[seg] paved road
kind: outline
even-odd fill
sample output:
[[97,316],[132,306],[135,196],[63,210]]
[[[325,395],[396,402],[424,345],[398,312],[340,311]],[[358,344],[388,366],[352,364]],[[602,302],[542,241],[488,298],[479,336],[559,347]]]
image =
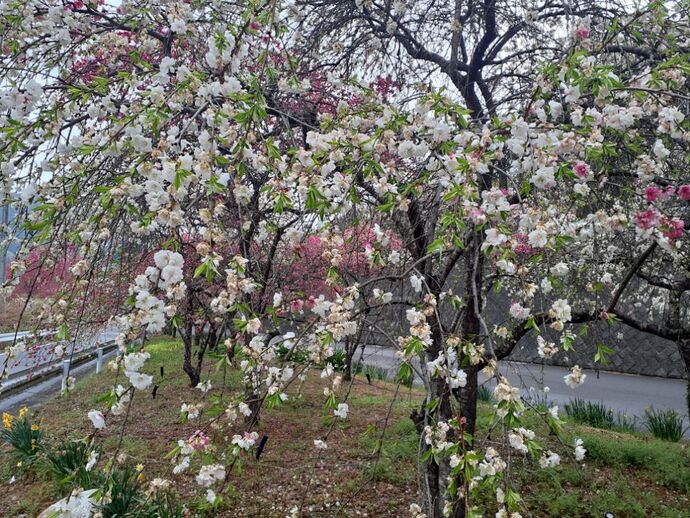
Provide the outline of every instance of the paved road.
[[[44,380],[26,387],[22,392],[13,392],[7,395],[0,397],[0,413],[5,412],[16,414],[20,408],[27,406],[32,410],[60,392],[62,379],[59,374],[54,376],[49,377]],[[88,374],[95,372],[97,360],[93,359],[71,369],[70,375],[75,377],[78,381],[84,378]],[[117,348],[104,355],[104,361],[117,353]]]
[[[530,386],[537,390],[543,386],[549,386],[548,401],[561,405],[574,397],[592,401],[602,401],[615,411],[620,411],[632,416],[641,416],[645,409],[652,406],[656,409],[674,409],[683,415],[687,415],[686,390],[686,381],[682,380],[624,374],[601,371],[598,377],[595,371],[584,370],[587,376],[584,384],[574,389],[569,388],[564,382],[563,378],[568,372],[567,368],[512,362],[500,362],[499,369],[514,386],[520,387],[524,396],[530,396]],[[363,362],[387,368],[393,373],[400,362],[395,358],[393,349],[370,345],[366,347]],[[494,384],[484,376],[480,379],[482,383]],[[354,360],[360,359],[358,350]]]
[[572,389],[565,384],[563,378],[569,371],[560,367],[511,362],[502,362],[500,370],[514,385],[525,387],[529,393],[529,387],[539,388],[543,386],[549,387],[548,399],[558,404],[566,403],[574,397],[592,401],[602,401],[615,410],[636,416],[643,415],[645,409],[652,407],[656,409],[674,409],[683,414],[687,414],[686,389],[686,380],[673,379],[600,371],[598,377],[596,371],[585,370],[587,377],[584,384]]
[[[513,362],[501,362],[499,368],[512,384],[521,388],[524,397],[530,397],[530,387],[537,390],[544,386],[549,386],[548,401],[561,405],[576,397],[592,401],[602,401],[615,411],[626,413],[631,416],[641,416],[650,405],[657,409],[674,409],[683,415],[687,415],[686,396],[686,381],[682,380],[632,375],[608,372],[585,371],[587,378],[582,386],[572,389],[564,383],[563,378],[568,372],[566,368]],[[0,399],[0,411],[14,411],[28,403],[32,405],[40,404],[60,389],[60,377],[58,376],[37,384],[20,393]],[[386,368],[391,374],[397,371],[399,360],[395,358],[395,351],[389,348],[368,345],[362,359],[363,363]],[[77,379],[93,369],[96,362],[89,362],[72,370]],[[495,382],[483,376],[480,381],[491,386]],[[360,350],[355,356],[356,362],[360,357]]]
[[[35,338],[28,332],[18,333],[16,343],[20,342],[25,336],[28,342],[25,350],[18,353],[8,362],[3,349],[12,345],[14,341],[14,333],[6,333],[0,334],[0,372],[4,371],[7,362],[6,369],[10,379],[15,375],[38,373],[45,367],[68,358],[72,355],[72,343],[61,344],[62,354],[56,354],[56,347],[58,343],[47,334]],[[93,350],[97,344],[102,344],[114,339],[117,334],[117,329],[113,327],[101,331],[85,334],[74,347],[74,353],[75,357],[84,352]]]
[[[4,369],[7,361],[6,373],[9,376],[0,383],[0,389],[9,391],[5,394],[0,390],[0,411],[14,412],[24,406],[32,407],[43,402],[60,390],[62,380],[61,371],[62,360],[72,357],[72,347],[70,343],[63,347],[64,351],[62,355],[56,354],[56,342],[47,337],[44,341],[39,338],[38,343],[30,343],[25,350],[19,353],[8,362],[4,353],[0,352],[0,372]],[[112,341],[117,334],[117,329],[113,327],[85,336],[74,348],[74,361],[81,361],[93,353],[97,345]],[[95,359],[70,368],[70,375],[78,378],[95,369],[96,363]],[[0,334],[0,351],[12,344],[14,339],[14,333]],[[23,384],[32,379],[36,382],[24,387]],[[25,332],[17,336],[26,336],[30,334]]]

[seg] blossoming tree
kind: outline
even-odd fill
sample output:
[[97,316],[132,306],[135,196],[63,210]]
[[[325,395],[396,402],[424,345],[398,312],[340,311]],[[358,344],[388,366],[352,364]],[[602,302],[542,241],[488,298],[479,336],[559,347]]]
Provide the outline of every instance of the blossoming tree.
[[[126,377],[89,416],[97,430],[109,426],[112,415],[128,419],[132,399],[154,381],[141,370],[147,359],[146,338],[173,322],[182,329],[231,324],[228,349],[239,348],[246,393],[210,399],[204,408],[186,402],[181,410],[185,419],[198,419],[222,433],[181,438],[173,453],[173,476],[194,468],[210,506],[215,506],[259,438],[255,426],[261,408],[283,404],[290,388],[317,366],[324,381],[325,409],[333,425],[350,411],[340,375],[327,363],[336,348],[393,303],[405,308],[405,332],[388,337],[400,360],[398,381],[408,381],[416,370],[427,394],[414,418],[423,441],[421,499],[410,508],[416,516],[480,516],[472,496],[487,487],[496,495],[495,516],[520,516],[522,503],[511,476],[511,456],[530,455],[546,470],[562,461],[559,453],[545,449],[524,422],[525,402],[496,368],[525,334],[536,332],[540,356],[573,346],[573,324],[626,317],[616,307],[633,274],[604,275],[601,246],[610,239],[626,239],[633,250],[657,249],[659,260],[680,261],[687,255],[687,172],[664,164],[669,147],[687,142],[684,118],[677,108],[688,67],[680,39],[688,36],[676,13],[657,3],[606,26],[579,17],[565,49],[530,78],[528,95],[517,95],[500,110],[473,66],[494,66],[502,50],[487,51],[491,41],[502,41],[493,3],[485,7],[486,37],[477,38],[478,61],[460,67],[461,39],[454,35],[450,74],[465,103],[432,88],[420,93],[414,104],[350,78],[316,76],[294,59],[289,29],[296,7],[261,1],[233,4],[202,0],[164,3],[124,1],[116,7],[95,1],[3,2],[4,38],[1,157],[4,180],[21,190],[24,209],[18,223],[37,245],[78,247],[82,261],[74,273],[76,286],[88,286],[94,266],[123,237],[157,243],[145,271],[131,274],[130,307],[121,317],[120,356],[115,367]],[[496,378],[493,426],[502,439],[476,436],[478,375],[481,370]],[[618,67],[617,56],[668,36],[667,54],[638,68]],[[503,290],[512,301],[501,322],[489,322],[485,304],[492,290]],[[290,251],[314,258],[308,282],[297,290]],[[621,150],[634,159],[638,175],[617,186],[616,178],[626,171]],[[539,413],[554,434],[562,433],[556,407]],[[415,48],[392,12],[394,25],[384,30]],[[585,381],[576,365],[564,381],[573,388]],[[585,456],[579,441],[566,446],[576,463]],[[194,381],[205,393],[214,390],[195,367]],[[456,36],[462,28],[460,13],[449,21]],[[303,310],[307,321],[288,320],[283,316]],[[317,452],[327,447],[328,433],[314,441]],[[555,342],[541,336],[547,327],[561,335]],[[297,348],[307,351],[305,363],[293,362]],[[591,279],[589,294],[582,295],[582,278]],[[476,85],[488,106],[471,95]],[[670,176],[649,186],[650,175]],[[190,306],[195,295],[203,316]]]

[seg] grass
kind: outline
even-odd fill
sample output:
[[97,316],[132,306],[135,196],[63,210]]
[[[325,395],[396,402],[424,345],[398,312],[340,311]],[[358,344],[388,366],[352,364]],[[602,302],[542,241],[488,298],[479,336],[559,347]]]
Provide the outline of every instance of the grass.
[[576,398],[565,404],[564,409],[565,414],[577,423],[584,424],[597,428],[612,430],[631,432],[635,431],[635,421],[624,414],[617,412],[616,413],[602,402],[592,402]]
[[656,438],[668,441],[677,442],[683,437],[685,430],[683,417],[678,414],[675,410],[657,410],[650,408],[645,410],[643,421],[645,426],[652,434]]
[[690,496],[690,450],[687,444],[680,444],[674,447],[663,441],[644,437],[635,439],[621,434],[610,435],[596,434],[585,434],[583,437],[584,445],[588,452],[588,458],[592,461],[597,461],[610,467],[614,467],[621,471],[633,469],[639,474],[648,476],[659,486],[674,490],[679,490]]
[[[392,484],[414,484],[416,473],[414,462],[417,456],[418,438],[414,425],[411,420],[404,420],[393,424],[390,428],[385,430],[384,441],[380,440],[382,431],[377,428],[369,437],[369,443],[376,455],[374,462],[370,463],[365,470],[365,475],[374,480],[388,482]],[[409,469],[400,469],[404,464]]]
[[354,370],[356,374],[362,374],[372,380],[387,380],[389,377],[389,372],[387,368],[365,363],[357,363]]
[[478,401],[489,403],[495,402],[492,390],[488,386],[484,385],[480,385],[478,388],[477,395]]
[[[240,474],[232,474],[233,487],[226,495],[226,504],[212,516],[284,518],[293,506],[302,504],[307,516],[407,516],[410,503],[416,501],[418,435],[408,415],[424,398],[419,388],[400,388],[396,401],[391,405],[396,383],[373,378],[370,385],[362,372],[354,378],[352,386],[344,382],[341,391],[350,390],[350,417],[336,426],[327,438],[329,420],[323,410],[323,383],[316,372],[297,391],[297,384],[290,389],[288,404],[265,413],[258,433],[270,437],[260,461],[250,460]],[[598,517],[609,511],[620,517],[690,517],[690,451],[687,443],[664,442],[643,434],[630,434],[571,422],[564,442],[568,443],[581,436],[588,454],[583,465],[565,459],[556,469],[542,470],[520,456],[511,457],[517,486],[529,511],[522,516],[545,517]],[[146,480],[161,476],[173,480],[185,503],[194,502],[194,472],[174,477],[164,457],[179,437],[188,437],[197,429],[199,423],[180,423],[179,408],[182,402],[195,403],[202,400],[202,392],[189,388],[186,378],[180,371],[180,343],[160,337],[147,347],[152,356],[146,367],[160,388],[155,399],[148,393],[138,393],[132,404],[134,418],[128,423],[121,451],[134,463],[143,463]],[[105,373],[80,380],[67,403],[59,399],[46,403],[36,417],[47,434],[62,439],[83,437],[93,430],[84,414],[97,406],[98,395],[112,387],[112,374]],[[7,482],[17,471],[6,450],[0,448],[0,515],[10,517],[22,514],[34,516],[61,495],[49,473],[26,473],[15,485]],[[490,417],[491,401],[480,403],[477,438],[501,450],[501,439],[487,437],[492,424]],[[547,440],[544,446],[560,452],[563,448],[555,437],[551,437],[538,416],[527,413],[525,424]],[[119,417],[98,433],[104,450],[112,452],[118,444]],[[210,359],[203,375],[219,388],[223,382],[223,372]],[[495,515],[495,495],[486,493],[478,503],[487,517]],[[238,375],[228,373],[224,383],[235,391],[242,387]],[[317,453],[313,445],[313,438],[326,438],[329,448]]]

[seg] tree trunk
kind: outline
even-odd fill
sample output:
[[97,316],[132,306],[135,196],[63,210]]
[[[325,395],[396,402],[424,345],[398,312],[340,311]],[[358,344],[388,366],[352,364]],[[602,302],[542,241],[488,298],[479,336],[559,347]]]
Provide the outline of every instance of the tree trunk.
[[251,411],[250,415],[244,417],[245,425],[249,427],[259,423],[262,403],[260,392],[260,387],[257,380],[258,372],[255,368],[251,373],[250,378],[245,380],[244,392],[245,394],[244,401]]
[[196,387],[200,382],[200,372],[195,367],[192,362],[192,348],[191,343],[185,342],[184,360],[183,367],[183,371],[188,375],[190,382],[190,387]]
[[352,381],[352,363],[354,355],[356,348],[356,343],[351,345],[351,340],[347,337],[345,344],[344,365],[344,369],[343,380],[347,382]]
[[180,333],[183,340],[184,346],[183,370],[188,376],[190,380],[190,386],[195,387],[200,383],[200,372],[193,364],[192,359],[194,346],[193,325],[188,323],[184,334]]
[[[473,341],[481,334],[480,313],[482,306],[482,295],[480,290],[483,285],[483,255],[478,248],[482,240],[479,232],[475,232],[471,245],[465,256],[466,279],[464,288],[465,298],[468,302],[461,324],[461,338],[465,341]],[[460,404],[460,414],[463,421],[463,432],[470,435],[474,438],[476,430],[477,415],[478,369],[475,365],[463,368],[466,374],[466,385],[457,390],[456,397]],[[458,490],[458,494],[452,515],[453,518],[466,518],[467,499],[466,490],[468,481],[460,475],[456,481]],[[463,452],[473,447],[473,443],[465,442],[459,451]],[[463,361],[463,354],[458,354],[459,361]]]
[[[442,518],[447,486],[447,478],[451,468],[447,458],[440,458],[438,464],[431,458],[425,464],[425,480],[428,500],[427,505],[429,518]],[[416,422],[417,429],[423,433],[424,426],[431,423],[432,417],[437,421],[447,421],[453,418],[453,412],[449,387],[444,379],[436,377],[430,381],[430,398],[439,401],[434,411],[428,412],[423,407],[418,417],[424,416],[422,423]],[[426,354],[427,361],[434,361],[443,349],[443,334],[440,322],[433,316],[428,319],[432,332],[432,346],[427,349]]]
[[370,314],[371,308],[367,306],[359,322],[357,332],[354,339],[346,338],[345,347],[345,354],[344,381],[351,381],[352,377],[352,362],[356,352],[361,342],[368,315]]
[[208,346],[210,351],[217,351],[219,341],[218,338],[218,331],[215,327],[211,327],[209,330],[208,341],[209,346]]

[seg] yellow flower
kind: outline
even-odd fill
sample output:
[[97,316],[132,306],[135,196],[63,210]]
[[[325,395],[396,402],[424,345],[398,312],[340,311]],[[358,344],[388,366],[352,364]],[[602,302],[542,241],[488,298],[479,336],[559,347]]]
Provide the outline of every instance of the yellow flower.
[[140,463],[136,465],[136,471],[141,472],[142,472],[144,468],[143,464]]
[[39,426],[39,425],[34,424],[32,425],[31,426],[31,430],[34,431],[38,431],[40,427]]
[[10,430],[12,426],[12,423],[15,417],[8,413],[3,413],[2,418],[3,424],[6,429]]
[[24,417],[24,415],[28,412],[28,408],[26,407],[24,407],[20,409],[18,416],[20,419]]

